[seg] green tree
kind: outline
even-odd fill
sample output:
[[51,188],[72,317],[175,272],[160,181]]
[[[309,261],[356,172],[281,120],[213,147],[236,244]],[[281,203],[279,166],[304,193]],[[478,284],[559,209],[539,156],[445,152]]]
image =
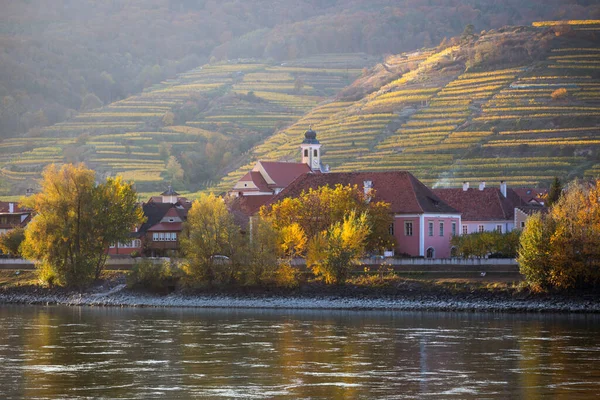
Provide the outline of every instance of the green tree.
[[184,178],[184,171],[181,165],[175,156],[170,156],[167,163],[166,168],[166,172],[168,176],[172,183],[176,184],[178,183],[182,183]]
[[201,194],[200,198],[194,201],[188,215],[180,242],[183,254],[186,259],[185,271],[195,282],[221,283],[225,284],[235,282],[241,259],[244,254],[243,238],[239,227],[235,224],[233,216],[227,208],[223,200],[212,194]]
[[551,206],[557,202],[560,197],[562,193],[562,185],[558,177],[554,177],[554,179],[551,185],[546,201],[546,206],[550,207]]
[[366,213],[363,213],[358,217],[354,211],[348,214],[343,220],[343,222],[336,222],[327,230],[317,235],[310,241],[307,262],[315,274],[323,276],[327,283],[344,284],[346,280],[351,268],[364,253],[367,237],[370,231]]
[[78,165],[66,164],[59,168],[53,164],[44,169],[40,192],[23,200],[24,205],[33,209],[35,216],[26,228],[22,251],[24,257],[35,260],[41,277],[61,285],[75,285],[82,286],[99,277],[105,263],[108,249],[111,244],[128,240],[132,228],[143,221],[143,213],[136,200],[137,196],[131,183],[124,183],[120,177],[110,178],[104,183],[96,184],[94,171],[86,168],[83,164]]
[[20,227],[16,227],[5,233],[0,235],[0,252],[16,257],[21,256],[20,247],[25,237],[25,232],[24,228]]
[[80,109],[83,112],[88,111],[102,107],[103,105],[102,101],[94,94],[93,93],[89,93],[84,96]]

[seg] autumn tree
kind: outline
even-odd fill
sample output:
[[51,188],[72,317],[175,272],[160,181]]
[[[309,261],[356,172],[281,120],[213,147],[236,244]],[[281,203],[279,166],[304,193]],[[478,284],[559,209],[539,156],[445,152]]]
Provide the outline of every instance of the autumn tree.
[[193,281],[200,282],[228,284],[236,280],[238,271],[244,252],[243,239],[239,227],[235,224],[233,216],[229,211],[223,200],[212,194],[201,194],[200,198],[194,201],[188,215],[180,241],[182,251],[187,263],[184,269]]
[[253,220],[250,230],[251,243],[248,249],[248,256],[246,271],[246,282],[252,284],[263,284],[273,280],[278,268],[278,260],[281,253],[279,248],[280,238],[279,232],[275,230],[270,222],[261,218]]
[[25,237],[25,232],[24,228],[20,227],[16,227],[1,235],[0,236],[0,251],[5,254],[15,257],[17,257],[21,255],[20,247]]
[[33,210],[35,216],[26,228],[22,251],[24,257],[36,261],[40,277],[45,280],[62,285],[84,285],[100,275],[106,260],[108,248],[112,244],[128,240],[132,228],[143,221],[143,213],[137,202],[137,196],[132,184],[123,182],[120,177],[107,179],[104,183],[96,184],[94,171],[86,168],[83,164],[77,165],[67,164],[60,167],[52,164],[45,169],[42,175],[41,191],[35,195],[24,199],[23,204]]
[[348,185],[344,186],[339,184],[334,187],[324,186],[315,190],[310,188],[308,192],[303,192],[297,198],[286,198],[268,208],[262,208],[261,216],[270,218],[276,228],[280,230],[295,223],[299,225],[308,239],[312,238],[328,228],[336,222],[341,222],[350,211],[355,211],[359,214],[366,212],[368,223],[371,229],[367,239],[366,247],[367,251],[379,250],[393,247],[394,239],[389,232],[389,227],[393,222],[388,203],[375,201],[377,194],[373,191],[367,195],[355,185]]
[[532,285],[543,288],[567,289],[597,284],[600,280],[600,179],[592,185],[573,181],[544,218],[538,217],[528,219],[521,237],[518,261],[522,272]]
[[317,275],[323,276],[327,283],[344,284],[352,267],[364,253],[366,239],[370,230],[366,211],[358,216],[353,210],[344,218],[342,222],[335,222],[326,230],[318,234],[310,241],[307,259],[307,264],[313,271]]

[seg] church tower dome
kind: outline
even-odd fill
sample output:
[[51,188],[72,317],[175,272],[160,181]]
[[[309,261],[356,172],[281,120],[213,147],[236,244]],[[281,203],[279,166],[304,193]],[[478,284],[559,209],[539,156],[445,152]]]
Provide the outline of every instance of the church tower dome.
[[313,130],[311,125],[305,133],[303,142],[301,144],[302,162],[306,164],[310,167],[312,171],[322,171],[320,156],[320,150],[321,146],[320,142],[316,139],[317,132]]

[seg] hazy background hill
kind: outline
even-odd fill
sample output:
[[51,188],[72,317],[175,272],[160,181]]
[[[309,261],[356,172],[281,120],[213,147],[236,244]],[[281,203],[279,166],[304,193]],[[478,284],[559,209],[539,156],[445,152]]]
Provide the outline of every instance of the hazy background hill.
[[3,2],[0,14],[0,137],[15,137],[30,131],[35,136],[40,128],[71,118],[81,111],[86,111],[123,99],[167,78],[208,62],[242,57],[271,58],[280,61],[308,57],[316,54],[358,52],[374,55],[391,54],[437,44],[445,37],[459,34],[467,24],[473,24],[476,32],[509,24],[527,24],[534,20],[562,18],[594,18],[600,15],[599,7],[592,1],[529,0],[525,1],[463,0],[432,1],[428,0],[296,0],[292,1],[234,0],[114,0],[106,1],[84,0],[25,0]]

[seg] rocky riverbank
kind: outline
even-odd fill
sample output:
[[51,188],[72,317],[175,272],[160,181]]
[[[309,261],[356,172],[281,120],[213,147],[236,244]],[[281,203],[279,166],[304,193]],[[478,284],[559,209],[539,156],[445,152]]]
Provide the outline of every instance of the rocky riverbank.
[[75,306],[154,307],[246,308],[303,309],[397,310],[466,311],[491,312],[561,312],[600,313],[600,296],[596,293],[582,293],[566,295],[535,294],[527,291],[478,289],[474,290],[467,287],[441,288],[419,283],[411,282],[384,288],[369,288],[349,286],[336,288],[320,285],[310,285],[290,291],[247,290],[211,291],[176,291],[164,295],[129,290],[123,282],[109,282],[82,292],[73,291],[57,288],[52,289],[35,286],[13,287],[0,290],[0,303],[27,304],[55,304]]

